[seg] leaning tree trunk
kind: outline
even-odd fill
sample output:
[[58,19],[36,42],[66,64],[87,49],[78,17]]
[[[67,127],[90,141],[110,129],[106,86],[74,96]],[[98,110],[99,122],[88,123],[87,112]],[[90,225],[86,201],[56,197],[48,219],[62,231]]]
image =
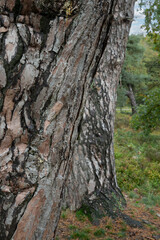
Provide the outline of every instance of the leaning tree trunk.
[[94,209],[98,209],[100,215],[112,210],[112,204],[117,197],[122,198],[116,182],[113,147],[114,113],[116,94],[116,87],[123,62],[125,49],[133,13],[134,0],[75,0],[71,1],[59,0],[0,0],[0,7],[0,34],[0,113],[0,174],[1,182],[0,197],[1,201],[0,210],[0,239],[27,240],[50,240],[54,237],[60,214],[62,203],[74,209],[80,207],[84,203]]
[[132,110],[132,115],[136,113],[137,111],[137,105],[135,97],[132,86],[131,84],[128,84],[128,90],[126,94],[127,97],[129,98]]

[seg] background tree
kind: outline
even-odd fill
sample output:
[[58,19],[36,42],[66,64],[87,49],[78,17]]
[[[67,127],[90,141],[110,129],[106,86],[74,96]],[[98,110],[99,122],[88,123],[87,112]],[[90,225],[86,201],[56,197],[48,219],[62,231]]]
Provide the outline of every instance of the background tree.
[[[131,105],[132,110],[132,114],[136,113],[137,104],[136,101],[135,93],[137,93],[140,88],[143,92],[142,88],[144,87],[144,83],[147,77],[146,74],[146,69],[143,60],[144,51],[144,47],[140,44],[140,41],[143,37],[140,35],[131,35],[128,42],[125,60],[122,70],[121,75],[121,80],[119,89],[118,93],[118,101],[122,101],[120,99],[122,95],[122,92],[128,97]],[[121,91],[121,96],[120,94]]]
[[159,84],[160,86],[160,60],[158,55],[160,52],[160,47],[159,49],[160,43],[160,1],[158,0],[154,0],[150,1],[141,1],[141,2],[140,6],[143,7],[145,16],[145,25],[143,26],[147,32],[147,37],[148,43],[152,48],[157,50],[157,52],[156,52],[149,57],[145,58],[144,59],[147,70],[147,72],[150,78],[147,85],[148,88],[143,98],[143,105],[140,105],[139,107],[137,116],[134,117],[132,121],[134,128],[143,130],[144,134],[148,134],[152,131],[157,127],[159,127],[160,113],[159,99],[160,93]]
[[143,94],[139,95],[139,99],[137,94],[137,97],[139,101],[139,105],[137,113],[137,115],[133,117],[132,122],[132,126],[136,129],[140,129],[146,134],[148,134],[159,126],[160,112],[159,98],[160,94],[160,65],[159,56],[157,51],[152,50],[153,46],[147,39],[146,42],[147,46],[143,60],[145,64],[148,76],[148,79],[145,84],[145,88]]
[[148,91],[155,87],[158,87],[160,84],[160,64],[159,53],[156,49],[155,51],[155,46],[153,42],[151,40],[149,36],[146,36],[146,37],[142,39],[141,44],[144,46],[145,50],[143,60],[144,63],[146,68],[146,71],[149,77],[148,76],[148,80],[146,83],[147,88],[145,89]]
[[160,52],[160,0],[141,0],[140,5],[141,8],[143,8],[145,16],[145,23],[143,27],[144,27],[147,32],[148,36],[152,39],[155,45],[156,50]]

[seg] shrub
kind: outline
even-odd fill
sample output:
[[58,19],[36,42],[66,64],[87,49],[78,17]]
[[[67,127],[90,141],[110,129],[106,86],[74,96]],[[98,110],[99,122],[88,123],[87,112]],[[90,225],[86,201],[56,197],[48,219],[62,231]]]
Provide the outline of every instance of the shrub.
[[144,99],[144,104],[139,106],[138,109],[137,114],[134,115],[132,119],[132,124],[133,128],[137,130],[139,129],[143,131],[145,135],[147,135],[153,131],[153,130],[159,126],[160,126],[160,90],[159,88],[155,88],[146,95]]
[[[118,184],[123,191],[128,192],[131,198],[138,198],[138,195],[134,194],[134,188],[138,189],[137,193],[144,197],[148,198],[149,194],[153,194],[157,195],[159,193],[160,171],[160,134],[151,134],[147,136],[142,133],[129,129],[118,128],[115,132],[114,141],[116,166],[117,178]],[[125,119],[125,114],[123,114],[123,118]],[[149,200],[145,199],[144,201],[146,202]],[[152,201],[155,203],[157,201]],[[118,121],[118,119],[115,120]]]

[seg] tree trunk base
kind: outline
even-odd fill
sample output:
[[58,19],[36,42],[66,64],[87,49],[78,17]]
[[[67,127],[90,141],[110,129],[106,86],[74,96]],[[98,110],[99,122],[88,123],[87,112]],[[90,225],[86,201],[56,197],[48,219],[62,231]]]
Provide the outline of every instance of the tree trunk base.
[[94,196],[90,197],[91,198],[85,197],[81,208],[84,212],[89,218],[90,221],[95,225],[99,225],[100,221],[100,219],[106,216],[108,216],[112,218],[116,218],[120,216],[121,216],[121,209],[126,206],[126,202],[122,194],[121,193],[114,190],[110,191],[106,190],[100,191],[95,191]]
[[131,218],[131,217],[124,213],[123,214],[123,209],[127,206],[126,201],[124,197],[119,190],[119,192],[118,192],[114,190],[110,191],[106,190],[107,191],[99,191],[101,192],[96,191],[93,200],[92,200],[87,197],[84,200],[80,209],[88,218],[94,226],[95,225],[99,225],[102,218],[106,216],[110,217],[113,219],[119,218],[123,219],[124,222],[131,227],[136,228],[143,228],[143,224],[141,222]]

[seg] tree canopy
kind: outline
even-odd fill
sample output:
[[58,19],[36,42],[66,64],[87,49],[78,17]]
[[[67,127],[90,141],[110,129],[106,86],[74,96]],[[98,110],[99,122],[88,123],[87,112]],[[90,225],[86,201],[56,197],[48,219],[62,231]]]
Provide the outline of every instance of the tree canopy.
[[[129,98],[132,109],[132,113],[138,112],[133,118],[132,121],[132,126],[136,129],[140,129],[146,134],[148,134],[157,127],[159,126],[160,114],[160,107],[159,103],[160,91],[159,87],[160,85],[160,70],[159,52],[155,49],[153,41],[150,41],[150,36],[143,37],[142,35],[131,35],[128,42],[125,61],[122,69],[121,78],[121,83],[118,89],[118,107],[127,106],[126,96]],[[133,108],[134,103],[136,110],[135,112]]]
[[160,53],[160,0],[141,0],[140,5],[141,9],[143,6],[145,17],[145,25],[143,26],[147,32],[148,35],[152,38],[156,48]]
[[[146,80],[148,77],[145,65],[143,59],[144,54],[145,50],[141,43],[140,43],[143,37],[142,35],[131,35],[128,42],[125,60],[122,70],[121,75],[121,81],[120,86],[118,90],[118,98],[119,106],[123,105],[125,100],[124,95],[125,95],[130,98],[131,105],[135,105],[134,104],[132,100],[133,98],[135,99],[134,95],[143,89],[144,89]],[[133,109],[133,114],[134,113],[136,109]],[[137,106],[133,106],[133,107],[134,108]],[[135,104],[136,104],[136,100],[135,100]]]

